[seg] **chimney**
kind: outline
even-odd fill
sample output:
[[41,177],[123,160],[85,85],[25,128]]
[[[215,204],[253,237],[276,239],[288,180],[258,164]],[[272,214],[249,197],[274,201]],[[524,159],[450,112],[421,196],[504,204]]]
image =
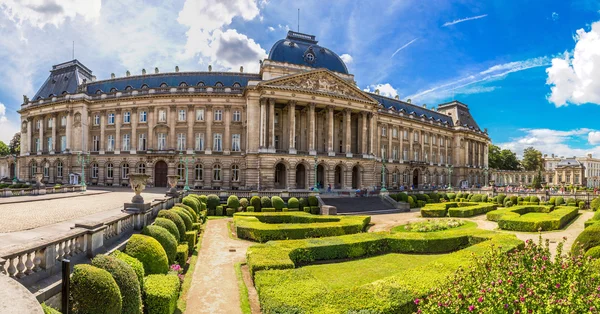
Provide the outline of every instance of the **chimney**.
[[395,95],[394,98],[394,99],[399,100],[399,95]]
[[591,153],[587,155],[589,157],[587,158],[592,158],[592,154]]

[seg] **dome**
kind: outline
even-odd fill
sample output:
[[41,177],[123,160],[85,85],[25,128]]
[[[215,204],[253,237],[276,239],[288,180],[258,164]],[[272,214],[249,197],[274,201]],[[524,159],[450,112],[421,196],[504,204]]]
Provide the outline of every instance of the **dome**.
[[268,58],[273,61],[295,64],[317,68],[325,68],[332,71],[341,73],[348,74],[347,67],[338,55],[332,51],[328,49],[318,45],[314,35],[310,35],[291,31],[288,31],[287,37],[275,43],[271,49]]

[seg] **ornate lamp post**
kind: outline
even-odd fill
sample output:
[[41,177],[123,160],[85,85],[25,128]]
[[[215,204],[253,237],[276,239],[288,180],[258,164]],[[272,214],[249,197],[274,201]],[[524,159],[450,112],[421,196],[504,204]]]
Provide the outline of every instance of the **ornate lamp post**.
[[16,184],[17,182],[17,158],[16,154],[14,154],[12,155],[13,159],[13,167],[14,171],[13,184]]
[[184,191],[189,191],[190,189],[188,183],[188,166],[189,158],[186,156],[184,159],[181,151],[179,160],[181,164],[182,163],[185,162],[185,180]]
[[314,182],[314,186],[313,191],[317,193],[319,193],[318,184],[318,171],[317,173],[318,165],[318,159],[316,154],[314,157],[314,171],[315,175]]
[[452,177],[453,167],[452,165],[448,165],[447,167],[449,175],[448,176],[448,189],[451,190],[452,188],[451,181],[452,183]]
[[85,190],[86,185],[85,181],[85,164],[88,163],[89,163],[90,158],[89,154],[82,154],[80,151],[77,158],[79,163],[81,167],[81,173],[82,171],[81,177],[82,175],[81,184],[80,184]]
[[381,152],[382,160],[381,179],[381,185],[382,187],[380,192],[387,192],[386,186],[385,175],[385,161],[384,150],[383,148]]

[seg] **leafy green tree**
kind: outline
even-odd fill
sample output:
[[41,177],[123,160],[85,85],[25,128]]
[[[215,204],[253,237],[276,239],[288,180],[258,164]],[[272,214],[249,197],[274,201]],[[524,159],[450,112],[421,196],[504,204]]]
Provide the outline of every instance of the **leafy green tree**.
[[6,156],[10,154],[10,151],[8,146],[2,141],[0,141],[0,156]]
[[9,144],[9,153],[12,154],[19,155],[20,153],[20,146],[21,136],[20,132],[17,132],[13,137]]
[[488,163],[490,168],[502,170],[516,170],[520,169],[520,164],[515,153],[507,149],[501,150],[497,145],[490,145],[488,153]]
[[534,178],[532,184],[533,188],[539,189],[542,188],[541,182],[542,182],[541,170],[540,172],[539,170],[537,174]]
[[501,169],[502,163],[501,155],[501,150],[498,146],[491,144],[488,149],[488,164],[490,168],[495,169]]
[[525,170],[530,171],[543,171],[544,166],[541,152],[532,147],[529,147],[524,150],[522,164]]

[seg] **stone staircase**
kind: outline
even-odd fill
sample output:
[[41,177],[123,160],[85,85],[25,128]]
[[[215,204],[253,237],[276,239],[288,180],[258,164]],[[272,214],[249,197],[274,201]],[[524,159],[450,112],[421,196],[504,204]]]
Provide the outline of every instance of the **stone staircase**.
[[326,205],[335,206],[338,214],[351,214],[374,213],[393,213],[402,212],[391,204],[379,197],[325,197],[321,196],[322,200]]

